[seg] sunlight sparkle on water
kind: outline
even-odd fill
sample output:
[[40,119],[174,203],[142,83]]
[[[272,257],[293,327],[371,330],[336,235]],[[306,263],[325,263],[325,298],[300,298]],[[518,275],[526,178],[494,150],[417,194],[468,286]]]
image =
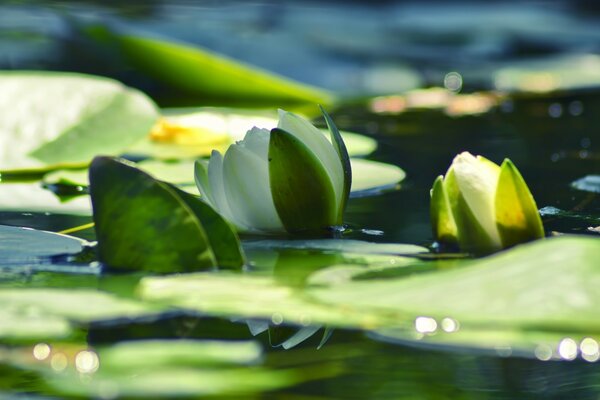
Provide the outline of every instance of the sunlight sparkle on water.
[[99,358],[97,354],[93,351],[89,350],[85,350],[78,353],[75,358],[75,365],[77,370],[81,373],[89,374],[97,371],[100,365]]
[[581,352],[581,355],[583,359],[589,362],[597,362],[600,358],[600,346],[597,341],[593,339],[588,337],[589,338],[584,338],[581,342],[579,347]]
[[447,333],[451,333],[455,332],[459,330],[459,325],[458,321],[455,320],[447,317],[442,319],[441,323],[441,327],[443,331]]
[[457,92],[461,90],[463,83],[463,79],[461,75],[457,72],[450,72],[445,75],[444,80],[444,87],[449,90],[455,92]]
[[50,362],[50,365],[53,370],[57,372],[61,372],[67,368],[68,364],[68,360],[66,355],[62,353],[58,353],[54,355],[53,356]]
[[271,319],[272,323],[276,325],[278,325],[282,324],[284,319],[282,314],[278,313],[273,313]]
[[535,349],[534,353],[536,358],[542,361],[547,361],[551,359],[553,354],[552,348],[550,346],[541,344],[543,345],[538,345]]
[[438,326],[436,321],[433,318],[421,316],[415,319],[415,329],[420,333],[426,334],[429,333],[434,333],[437,329]]
[[565,338],[561,340],[558,346],[558,353],[562,359],[567,360],[573,360],[577,357],[578,351],[578,345],[573,339],[569,338]]
[[33,355],[37,360],[42,361],[46,359],[50,356],[51,350],[50,346],[48,344],[44,343],[37,343],[33,348]]

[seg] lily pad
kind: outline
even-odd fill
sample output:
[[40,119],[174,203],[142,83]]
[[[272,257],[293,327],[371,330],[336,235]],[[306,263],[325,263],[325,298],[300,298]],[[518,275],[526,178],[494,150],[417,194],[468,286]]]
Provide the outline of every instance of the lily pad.
[[146,277],[141,280],[137,292],[145,300],[205,314],[246,318],[256,318],[270,320],[277,324],[296,324],[300,325],[329,324],[336,326],[347,326],[362,327],[381,326],[386,316],[357,312],[350,307],[336,309],[310,300],[304,295],[302,290],[279,283],[269,277],[247,276],[224,274],[195,273],[164,277]]
[[575,181],[571,183],[572,187],[579,190],[584,191],[595,193],[600,193],[600,175],[588,175]]
[[394,165],[385,163],[362,159],[352,158],[351,161],[353,175],[352,180],[351,197],[361,197],[374,195],[386,190],[396,188],[401,181],[405,178],[406,174],[402,169]]
[[49,232],[40,231],[28,228],[5,226],[0,225],[0,268],[5,267],[28,265],[51,262],[51,257],[59,255],[73,255],[82,251],[85,242],[79,239],[72,237]]
[[119,154],[126,148],[148,134],[158,117],[158,113],[153,102],[142,93],[110,79],[70,73],[48,72],[20,72],[2,71],[0,75],[0,136],[3,141],[0,167],[3,175],[10,175],[11,170],[34,167],[48,168],[53,164],[76,163],[87,163],[97,154]]
[[[351,197],[361,197],[379,194],[380,192],[394,188],[405,178],[405,172],[400,168],[390,164],[357,158],[350,158],[353,176]],[[184,186],[195,186],[194,179],[194,160],[186,160],[169,162],[157,160],[146,160],[134,164],[140,169],[152,175],[157,179],[174,184]],[[60,170],[49,174],[44,177],[44,184],[63,184],[86,187],[89,183],[86,170],[74,171]],[[45,197],[49,197],[49,191]],[[0,196],[0,208],[2,204]]]
[[597,259],[600,255],[600,241],[592,238],[566,236],[534,242],[472,263],[468,266],[443,272],[424,274],[404,279],[389,279],[380,281],[356,282],[310,291],[319,300],[340,307],[353,307],[358,306],[382,312],[399,312],[413,317],[426,316],[440,320],[448,316],[459,322],[461,326],[491,326],[515,329],[526,328],[594,332],[600,331],[597,286],[600,282],[600,271],[597,267]]
[[[44,392],[60,396],[106,397],[106,395],[133,398],[219,396],[247,397],[257,393],[293,385],[303,381],[316,374],[300,369],[275,369],[258,365],[262,360],[262,348],[255,342],[246,342],[199,340],[143,340],[118,343],[112,346],[92,349],[84,345],[55,345],[41,344],[42,352],[36,357],[32,357],[37,348],[2,348],[3,361],[23,369],[36,372],[39,377],[35,383],[43,383]],[[320,375],[331,375],[330,371]]]
[[[113,268],[162,272],[189,271],[216,267],[220,260],[224,267],[241,267],[243,261],[236,235],[225,221],[212,210],[204,210],[205,205],[198,199],[183,199],[174,187],[156,180],[149,175],[129,164],[106,157],[97,157],[90,167],[90,190],[94,211],[94,219],[98,243],[100,260]],[[224,241],[228,252],[237,252],[236,265],[232,265],[233,261],[230,254],[223,255],[220,246],[211,247],[212,241]],[[210,229],[211,239],[208,239],[203,219],[208,219],[206,227]],[[196,208],[211,215],[196,213]],[[191,208],[189,203],[194,202],[200,203]]]
[[44,188],[38,181],[34,183],[4,183],[0,184],[0,210],[5,211],[49,212],[58,214],[91,215],[91,204],[88,196],[80,196],[69,198],[62,198],[56,195],[51,191]]
[[262,240],[248,241],[244,243],[244,248],[249,249],[286,249],[309,250],[320,250],[338,252],[391,255],[414,255],[429,252],[426,248],[420,246],[408,244],[376,243],[356,240],[344,239],[310,239],[308,240]]

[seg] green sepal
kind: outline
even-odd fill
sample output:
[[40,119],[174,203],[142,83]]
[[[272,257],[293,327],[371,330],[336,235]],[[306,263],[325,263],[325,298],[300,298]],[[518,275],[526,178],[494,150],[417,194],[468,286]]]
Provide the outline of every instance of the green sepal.
[[314,153],[301,141],[291,134],[278,128],[271,130],[268,157],[270,186],[275,207],[285,229],[289,232],[316,231],[321,230],[329,226],[336,225],[338,221],[338,210],[333,186],[326,170]]
[[185,203],[196,216],[208,234],[208,240],[216,260],[217,266],[221,268],[232,269],[240,269],[245,263],[245,259],[239,238],[233,226],[227,221],[209,205],[200,199],[201,198],[169,184],[169,185]]
[[497,226],[503,246],[508,247],[521,243],[545,237],[542,221],[535,201],[528,187],[517,168],[509,159],[505,159],[501,166],[501,170],[498,182],[495,199],[495,210]]
[[435,180],[431,192],[430,215],[434,238],[441,243],[453,246],[458,246],[458,238],[456,224],[454,220],[447,195],[444,188],[443,178],[440,174]]
[[500,250],[499,244],[495,242],[481,225],[461,193],[460,192],[453,168],[450,168],[446,175],[444,182],[444,188],[446,192],[455,222],[459,246],[461,251],[477,254],[488,254]]
[[350,193],[352,182],[352,172],[350,158],[344,141],[337,127],[329,115],[322,106],[319,106],[328,127],[331,137],[331,141],[336,152],[337,153],[343,168],[344,184],[342,199],[339,212],[338,220],[338,224],[342,225],[343,216]]
[[100,261],[110,268],[124,270],[137,270],[166,273],[192,271],[216,267],[216,260],[204,229],[194,213],[169,185],[159,181],[125,161],[109,157],[96,157],[91,164],[89,170],[90,192]]
[[206,164],[201,160],[196,160],[194,164],[194,177],[196,185],[204,200],[205,201],[212,204],[212,196],[210,191],[210,187],[208,175],[208,169]]

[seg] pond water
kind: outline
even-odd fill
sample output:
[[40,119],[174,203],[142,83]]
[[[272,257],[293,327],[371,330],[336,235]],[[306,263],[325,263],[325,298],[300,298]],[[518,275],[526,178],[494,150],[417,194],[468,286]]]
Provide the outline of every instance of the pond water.
[[[151,95],[161,106],[199,106],[213,103],[179,99],[177,91],[88,50],[78,35],[79,24],[101,22],[199,45],[293,78],[334,91],[343,97],[330,112],[340,129],[375,137],[379,147],[366,158],[399,166],[407,173],[399,188],[350,199],[344,220],[348,226],[342,238],[382,243],[403,243],[431,248],[433,241],[429,219],[429,191],[435,178],[446,171],[455,155],[466,150],[500,163],[507,156],[520,168],[541,210],[547,234],[572,233],[598,239],[600,220],[600,185],[591,178],[582,191],[571,184],[588,175],[599,174],[600,75],[587,69],[600,68],[600,11],[586,2],[557,2],[550,5],[517,2],[463,3],[451,6],[425,2],[329,3],[199,3],[154,1],[144,5],[108,6],[93,2],[17,2],[0,6],[0,32],[11,33],[0,39],[0,68],[78,71],[114,77]],[[504,337],[490,345],[422,341],[417,335],[389,335],[364,323],[340,323],[340,316],[323,317],[329,324],[291,318],[291,324],[276,312],[265,319],[268,301],[292,308],[304,304],[273,289],[270,285],[302,290],[320,269],[334,265],[352,265],[355,256],[328,250],[252,246],[258,237],[243,237],[251,267],[244,274],[269,282],[242,281],[231,286],[217,280],[197,285],[215,297],[213,301],[176,284],[167,294],[168,282],[155,282],[142,274],[99,273],[92,251],[77,259],[26,255],[22,258],[0,243],[1,256],[11,260],[12,267],[1,261],[0,284],[6,316],[0,315],[0,385],[0,395],[18,398],[58,398],[69,396],[110,398],[178,395],[196,397],[311,399],[467,399],[558,398],[599,399],[600,364],[578,357],[573,361],[556,359],[537,351],[522,351]],[[0,224],[57,232],[92,221],[90,215],[0,209]],[[409,262],[410,269],[391,269],[389,279],[457,266],[457,259]],[[547,88],[525,89],[517,72],[537,72],[530,80],[562,78]],[[118,347],[118,343],[133,340],[158,340],[141,349]],[[36,302],[21,299],[8,289],[35,290]],[[140,300],[166,299],[174,307],[166,311]],[[138,371],[143,379],[129,386],[118,379]],[[88,241],[96,240],[93,229],[72,233]],[[413,89],[444,86],[462,93],[448,97],[448,91]],[[212,352],[191,345],[219,340]],[[255,347],[228,348],[235,341],[251,341]],[[60,302],[43,290],[64,289]],[[111,293],[121,300],[95,298],[95,293]],[[558,327],[556,345],[568,347]],[[379,266],[400,262],[389,255]],[[374,271],[377,279],[386,280],[386,272]],[[178,349],[179,338],[192,347]],[[584,335],[598,335],[597,325]],[[44,354],[46,342],[53,353]],[[99,354],[100,373],[94,363]]]

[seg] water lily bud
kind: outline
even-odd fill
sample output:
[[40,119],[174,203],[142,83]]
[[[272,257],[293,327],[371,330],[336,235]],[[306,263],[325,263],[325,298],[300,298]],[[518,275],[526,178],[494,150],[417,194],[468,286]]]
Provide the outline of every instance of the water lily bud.
[[445,176],[440,176],[435,180],[431,193],[431,218],[434,237],[440,243],[458,247],[463,251],[482,254],[489,253],[524,242],[545,237],[540,215],[532,195],[518,170],[508,158],[500,166],[481,156],[474,156],[466,151],[455,157]]
[[253,127],[247,132],[243,140],[231,145],[223,156],[217,151],[213,151],[208,164],[201,161],[196,162],[196,183],[203,198],[242,231],[257,232],[289,232],[316,231],[335,225],[340,225],[350,189],[351,175],[349,158],[341,136],[327,113],[322,109],[331,134],[331,141],[308,121],[292,113],[280,110],[278,127],[270,130]]

